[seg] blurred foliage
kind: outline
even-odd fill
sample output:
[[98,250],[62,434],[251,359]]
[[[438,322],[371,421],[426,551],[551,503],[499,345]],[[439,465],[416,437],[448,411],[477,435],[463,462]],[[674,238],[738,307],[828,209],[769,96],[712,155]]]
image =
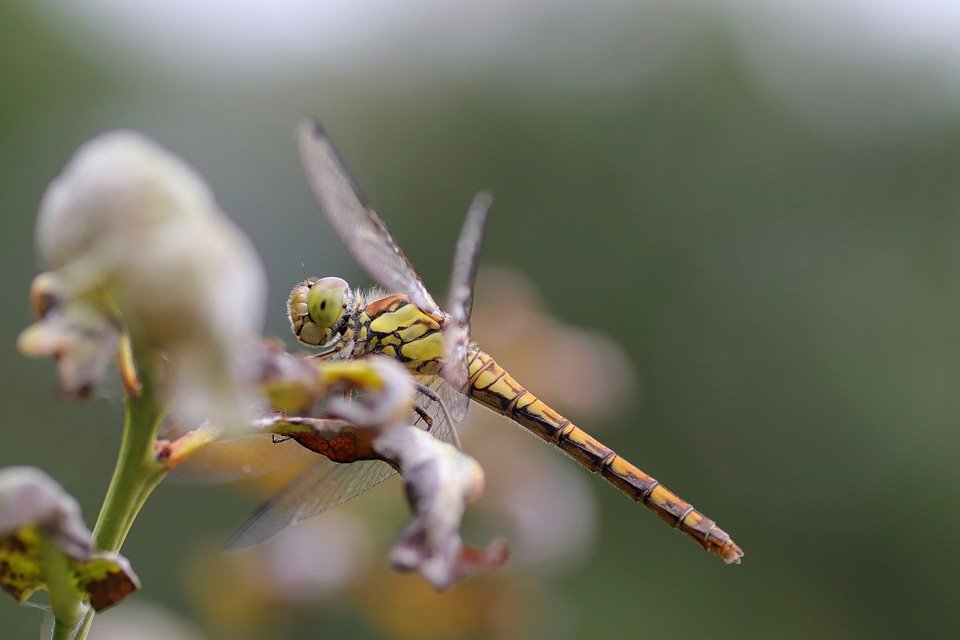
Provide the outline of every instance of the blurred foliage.
[[[0,364],[0,398],[7,414],[0,463],[42,466],[78,498],[91,521],[107,483],[120,429],[120,407],[110,399],[77,407],[55,400],[50,363],[27,361],[13,351],[15,336],[27,324],[26,293],[36,265],[31,234],[42,189],[77,145],[105,128],[139,128],[194,164],[213,186],[221,205],[253,237],[269,268],[272,315],[267,333],[287,337],[282,300],[304,270],[366,282],[314,209],[293,149],[293,125],[303,114],[316,114],[330,130],[371,198],[432,289],[442,293],[459,220],[476,188],[490,187],[497,195],[482,263],[510,265],[535,282],[550,312],[565,322],[608,334],[628,352],[641,383],[619,416],[583,425],[688,499],[728,530],[747,553],[742,567],[724,566],[594,479],[600,507],[596,551],[543,578],[564,609],[550,637],[651,636],[737,638],[955,637],[960,627],[956,598],[960,561],[953,541],[960,524],[957,422],[960,415],[960,259],[960,124],[956,106],[901,66],[887,71],[831,64],[828,57],[797,57],[780,63],[830,87],[884,87],[880,96],[919,91],[939,105],[938,118],[921,109],[883,126],[820,126],[759,80],[747,49],[740,49],[720,14],[690,22],[694,31],[659,67],[635,80],[587,87],[528,84],[505,64],[473,75],[360,75],[319,73],[242,86],[186,78],[124,55],[48,15],[43,21],[22,2],[0,3],[0,208],[4,213],[1,333],[8,348]],[[187,584],[188,558],[198,537],[222,539],[252,505],[248,497],[228,489],[163,486],[141,516],[124,550],[144,584],[140,599],[159,602],[189,617],[199,615]],[[371,623],[350,607],[333,604],[287,623],[290,639],[308,624],[332,637],[379,638],[395,622]],[[0,637],[35,638],[37,612],[0,599]],[[864,123],[893,108],[889,101],[862,99]],[[846,94],[823,92],[821,113],[844,112]],[[371,610],[390,617],[390,595],[370,593]],[[685,15],[657,15],[668,38]],[[495,304],[496,292],[481,291],[474,308]],[[538,570],[515,562],[518,585]],[[517,353],[493,354],[510,370]],[[513,429],[503,420],[483,429]]]

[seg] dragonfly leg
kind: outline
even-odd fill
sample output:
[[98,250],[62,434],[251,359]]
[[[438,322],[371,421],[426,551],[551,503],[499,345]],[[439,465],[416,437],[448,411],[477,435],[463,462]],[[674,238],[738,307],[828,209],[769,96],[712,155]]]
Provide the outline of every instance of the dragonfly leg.
[[[428,387],[417,382],[415,384],[417,391],[434,402],[439,406],[447,424],[449,425],[453,443],[459,450],[463,448],[455,428],[455,424],[445,404],[438,394]],[[432,419],[426,422],[432,428]],[[418,410],[418,412],[423,418],[423,414]],[[415,405],[415,410],[418,409]]]
[[418,405],[414,403],[414,410],[420,417],[429,428],[433,428],[433,418],[429,415],[425,409]]

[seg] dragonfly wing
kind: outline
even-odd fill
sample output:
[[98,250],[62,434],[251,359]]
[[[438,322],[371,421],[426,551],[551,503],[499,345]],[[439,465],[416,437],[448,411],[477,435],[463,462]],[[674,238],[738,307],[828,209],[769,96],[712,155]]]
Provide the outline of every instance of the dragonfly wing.
[[257,434],[236,439],[216,441],[205,445],[175,468],[167,476],[167,480],[175,483],[212,485],[233,482],[243,479],[258,477],[291,465],[305,465],[306,458],[315,455],[292,440],[274,443],[268,435]]
[[446,382],[439,376],[435,376],[428,379],[424,385],[418,384],[416,404],[429,417],[431,424],[428,424],[424,416],[415,411],[412,415],[411,424],[420,428],[430,433],[439,440],[453,444],[459,448],[460,442],[455,426],[457,422],[451,413],[444,397],[450,393],[465,398],[462,394],[454,392]]
[[350,500],[396,474],[395,470],[385,462],[372,460],[361,461],[348,464],[336,464],[322,458],[263,503],[232,535],[225,546],[230,550],[244,548],[264,541],[289,526],[318,515],[324,511]]
[[406,293],[416,305],[426,312],[439,313],[439,307],[430,295],[409,260],[401,250],[376,212],[371,208],[327,135],[316,120],[303,121],[298,130],[298,143],[301,162],[307,179],[322,211],[357,261],[373,279],[390,291]]
[[460,422],[465,416],[469,405],[468,390],[468,374],[466,361],[470,338],[470,318],[472,307],[474,285],[486,219],[492,204],[492,196],[486,192],[480,192],[475,197],[470,206],[459,235],[454,256],[447,310],[449,318],[444,327],[445,353],[443,371],[444,377],[452,388],[446,394],[444,400],[455,421]]
[[474,198],[469,208],[457,241],[453,262],[447,312],[457,324],[468,325],[472,307],[473,291],[486,220],[492,204],[492,196],[487,192],[481,191]]
[[[446,382],[439,388],[439,395],[449,414],[454,424],[458,424],[464,420],[468,412],[470,402],[470,398],[451,384]],[[458,381],[462,378],[464,386],[467,382],[466,367],[464,366],[464,374],[455,376]]]

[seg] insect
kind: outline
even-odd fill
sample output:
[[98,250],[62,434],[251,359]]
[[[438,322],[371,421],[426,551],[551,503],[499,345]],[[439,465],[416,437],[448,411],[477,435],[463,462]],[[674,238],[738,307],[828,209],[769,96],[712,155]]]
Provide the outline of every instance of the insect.
[[[435,432],[450,439],[455,424],[464,418],[471,400],[505,416],[566,453],[583,466],[596,473],[727,563],[739,563],[743,553],[730,537],[711,520],[654,479],[545,404],[510,375],[492,357],[470,342],[470,318],[473,286],[483,229],[492,198],[481,191],[471,205],[456,245],[447,309],[440,309],[376,212],[369,206],[325,132],[316,121],[307,121],[299,127],[299,151],[305,174],[322,211],[357,261],[373,279],[392,293],[367,297],[338,277],[310,278],[294,287],[287,306],[293,330],[300,342],[319,349],[318,358],[358,358],[381,353],[403,362],[419,382],[433,390],[434,404],[447,408],[450,417],[438,412]],[[367,461],[341,466],[316,477],[304,476],[263,507],[249,532],[241,532],[241,544],[252,542],[281,528],[344,501],[394,473],[385,463]]]

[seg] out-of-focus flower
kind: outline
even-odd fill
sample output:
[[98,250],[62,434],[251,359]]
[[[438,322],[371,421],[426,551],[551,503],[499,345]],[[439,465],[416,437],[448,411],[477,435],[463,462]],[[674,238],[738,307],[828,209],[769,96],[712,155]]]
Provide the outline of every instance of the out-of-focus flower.
[[[44,193],[36,229],[39,254],[53,272],[43,275],[43,289],[56,291],[62,313],[49,304],[37,305],[45,316],[21,338],[21,346],[30,356],[53,352],[72,363],[67,368],[84,372],[70,375],[62,383],[69,388],[91,385],[103,364],[92,352],[96,343],[107,354],[111,346],[101,325],[86,344],[80,337],[91,334],[89,315],[98,313],[129,333],[135,348],[152,348],[165,356],[171,369],[170,390],[176,417],[196,425],[208,418],[233,427],[244,424],[250,399],[251,362],[246,345],[261,325],[264,309],[265,279],[261,263],[250,242],[219,208],[205,182],[192,168],[140,133],[119,130],[101,135],[83,145]],[[59,345],[53,335],[64,334]]]
[[260,560],[271,591],[276,598],[296,604],[309,604],[333,594],[351,584],[373,558],[374,551],[370,538],[363,524],[353,515],[344,512],[331,514],[320,526],[316,520],[308,527],[289,528],[265,544]]
[[636,379],[628,359],[621,348],[608,338],[596,332],[567,325],[548,315],[536,289],[526,277],[508,268],[485,268],[479,273],[472,325],[473,338],[516,378],[551,406],[596,418],[613,415],[622,408],[625,400],[636,389]]
[[[465,545],[459,533],[467,506],[481,496],[485,481],[479,463],[461,450],[454,434],[438,430],[438,437],[410,424],[421,420],[428,427],[434,424],[422,408],[414,413],[414,382],[408,369],[392,357],[327,361],[289,354],[256,334],[262,309],[263,277],[259,262],[248,242],[218,209],[208,189],[190,168],[137,133],[114,131],[85,144],[49,188],[42,202],[37,235],[40,253],[52,270],[36,278],[31,298],[38,322],[23,333],[20,344],[24,353],[58,357],[62,387],[77,396],[99,381],[110,358],[116,358],[129,399],[144,417],[144,428],[154,429],[162,416],[169,416],[164,435],[118,465],[153,454],[155,466],[134,467],[146,486],[217,438],[258,430],[268,436],[291,439],[337,464],[332,474],[309,475],[307,484],[294,482],[264,506],[240,532],[242,544],[261,541],[288,526],[348,499],[399,471],[414,518],[393,548],[391,559],[396,569],[418,572],[438,590],[474,573],[499,567],[507,560],[506,545],[498,540],[481,549]],[[321,571],[304,571],[301,580],[283,581],[292,566],[307,565],[276,556],[256,579],[274,584],[285,600],[296,600],[293,590],[319,586]],[[103,600],[99,591],[89,594],[95,610]],[[315,589],[299,598],[319,598]],[[343,582],[336,577],[323,592]]]
[[464,638],[508,639],[558,636],[542,632],[547,625],[543,619],[544,613],[550,610],[551,599],[557,600],[557,595],[548,593],[536,576],[517,572],[501,572],[483,575],[456,585],[446,592],[439,593],[424,583],[383,571],[369,575],[355,597],[363,611],[384,638],[395,640],[416,640],[422,638],[449,640]]
[[79,603],[83,597],[88,597],[94,610],[99,611],[114,604],[139,588],[139,582],[126,560],[117,554],[94,552],[90,540],[91,534],[82,521],[79,505],[60,485],[39,469],[28,467],[12,467],[0,471],[0,586],[21,602],[40,589],[48,590],[53,614],[68,623],[75,622],[81,613]]
[[257,639],[278,635],[277,629],[297,625],[298,614],[308,611],[316,612],[319,605],[339,599],[353,590],[372,565],[385,565],[381,551],[364,521],[346,509],[338,509],[285,531],[255,547],[226,553],[222,553],[222,541],[203,541],[196,549],[189,563],[187,576],[192,601],[217,636],[236,640]]
[[89,640],[204,640],[205,636],[191,625],[168,610],[156,604],[150,604],[139,601],[111,610],[97,617],[97,621],[88,635]]

